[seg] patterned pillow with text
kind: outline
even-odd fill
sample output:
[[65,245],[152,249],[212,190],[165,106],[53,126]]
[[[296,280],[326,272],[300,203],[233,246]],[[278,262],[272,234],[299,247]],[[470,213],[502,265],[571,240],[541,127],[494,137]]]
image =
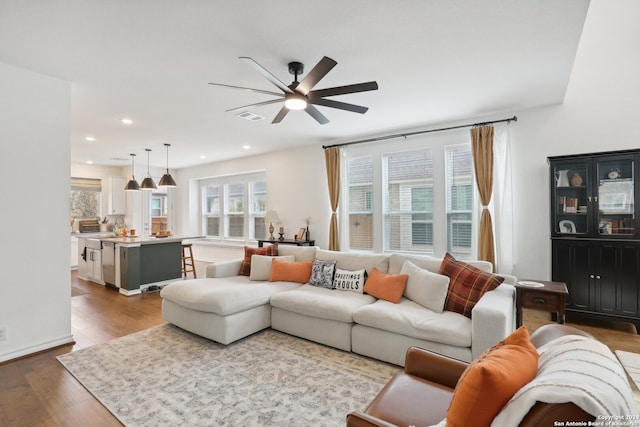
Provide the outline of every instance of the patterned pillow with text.
[[363,293],[364,285],[367,278],[367,273],[365,269],[354,271],[344,270],[337,268],[335,274],[333,284],[334,289]]

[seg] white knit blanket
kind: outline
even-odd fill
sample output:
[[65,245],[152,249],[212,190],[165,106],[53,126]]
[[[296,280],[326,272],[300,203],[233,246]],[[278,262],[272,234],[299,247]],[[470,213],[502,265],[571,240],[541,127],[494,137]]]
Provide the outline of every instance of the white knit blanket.
[[[493,421],[492,427],[517,426],[537,401],[548,403],[557,403],[572,402],[601,421],[604,427],[609,420],[611,426],[640,426],[637,407],[624,370],[609,348],[598,341],[581,336],[567,335],[551,341],[538,349],[540,355],[537,374],[532,381],[517,392]],[[557,420],[563,422],[569,420]]]

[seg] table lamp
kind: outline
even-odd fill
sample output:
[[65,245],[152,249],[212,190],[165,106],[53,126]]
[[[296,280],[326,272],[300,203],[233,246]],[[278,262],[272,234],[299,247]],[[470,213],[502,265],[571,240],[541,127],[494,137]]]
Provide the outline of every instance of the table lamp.
[[273,223],[279,223],[280,221],[277,212],[274,210],[268,210],[265,215],[264,220],[265,224],[269,224],[268,228],[269,234],[270,232],[269,239],[270,240],[275,240],[275,236],[273,234],[274,230],[274,226]]

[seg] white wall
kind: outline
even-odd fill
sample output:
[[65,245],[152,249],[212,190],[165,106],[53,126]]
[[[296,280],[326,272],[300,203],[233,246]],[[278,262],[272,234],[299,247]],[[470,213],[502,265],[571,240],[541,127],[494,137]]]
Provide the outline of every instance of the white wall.
[[69,251],[70,119],[70,85],[66,82],[0,63],[0,115],[2,122],[0,129],[0,179],[3,183],[0,216],[2,227],[2,253],[0,257],[0,326],[7,327],[7,339],[0,342],[0,362],[73,341],[71,334]]
[[[480,121],[502,118],[517,114],[519,121],[510,125],[514,199],[515,244],[514,251],[514,272],[519,278],[551,279],[550,255],[549,182],[547,156],[584,153],[634,148],[640,148],[640,127],[635,125],[640,108],[640,80],[636,75],[640,67],[640,27],[635,21],[640,14],[640,3],[633,0],[592,0],[581,39],[564,104],[523,111],[512,111],[490,117],[482,117]],[[308,215],[312,217],[311,233],[321,247],[327,247],[329,207],[322,149],[318,145],[179,171],[180,182],[205,176],[221,175],[260,169],[268,171],[269,207],[276,209],[288,232],[295,230]],[[185,231],[198,232],[198,204],[189,207],[187,193],[180,189],[179,224]],[[463,123],[478,121],[471,117]],[[215,256],[223,258],[224,250]]]
[[516,275],[522,278],[550,279],[551,275],[550,259],[549,182],[547,156],[640,148],[640,128],[637,123],[640,106],[640,79],[636,76],[640,66],[640,26],[636,23],[640,12],[640,2],[633,0],[592,0],[590,6],[564,104],[560,106],[539,109],[518,113],[519,121],[512,128],[512,146],[514,178],[516,245],[515,249]]
[[[208,177],[221,176],[260,170],[266,170],[268,196],[267,208],[276,210],[284,228],[286,238],[293,238],[299,228],[305,226],[305,219],[310,218],[310,233],[317,245],[324,248],[328,247],[328,235],[330,212],[324,154],[320,144],[280,151],[179,170],[172,174],[177,182],[178,186],[174,200],[174,211],[177,215],[176,232],[183,235],[196,235],[200,234],[200,194],[197,180]],[[196,258],[210,261],[237,258],[242,253],[240,248],[194,248]]]

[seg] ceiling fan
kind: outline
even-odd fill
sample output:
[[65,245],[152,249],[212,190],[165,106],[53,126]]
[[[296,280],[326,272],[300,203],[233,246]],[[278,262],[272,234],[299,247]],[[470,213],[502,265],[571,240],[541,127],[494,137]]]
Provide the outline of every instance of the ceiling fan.
[[373,81],[329,88],[312,90],[315,85],[338,63],[325,55],[316,65],[299,83],[298,76],[304,72],[304,65],[299,62],[292,62],[288,63],[289,73],[294,74],[294,80],[290,85],[286,85],[271,73],[250,57],[240,57],[239,59],[255,69],[259,73],[282,91],[282,93],[258,89],[215,83],[208,84],[277,96],[279,98],[227,110],[228,113],[252,107],[272,104],[284,101],[284,105],[273,120],[271,124],[280,123],[290,110],[304,110],[319,123],[323,125],[330,121],[313,105],[329,107],[363,114],[367,111],[368,107],[327,99],[326,97],[369,91],[378,89],[377,82]]

